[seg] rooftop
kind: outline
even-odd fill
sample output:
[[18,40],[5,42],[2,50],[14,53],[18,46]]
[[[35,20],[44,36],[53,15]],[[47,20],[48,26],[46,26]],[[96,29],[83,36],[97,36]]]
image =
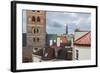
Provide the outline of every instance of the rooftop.
[[86,33],[77,38],[74,42],[75,45],[86,46],[90,46],[91,44],[91,32],[90,31]]

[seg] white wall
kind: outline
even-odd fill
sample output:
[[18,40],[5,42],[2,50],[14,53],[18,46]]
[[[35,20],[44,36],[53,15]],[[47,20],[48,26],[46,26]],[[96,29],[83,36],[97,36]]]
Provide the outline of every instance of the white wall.
[[60,44],[60,39],[61,38],[57,37],[57,45],[59,48]]
[[91,48],[89,47],[83,47],[75,46],[75,49],[78,50],[78,60],[90,60],[91,58]]
[[[0,73],[12,73],[10,72],[10,54],[11,52],[10,52],[10,2],[11,0],[2,0],[0,1]],[[34,73],[66,73],[67,72],[67,73],[99,73],[100,72],[100,67],[97,68],[84,68],[84,69],[66,69],[66,70],[52,70],[52,71],[42,71],[42,72],[41,71],[35,72]],[[58,2],[59,3],[61,2],[61,3],[69,3],[70,4],[71,3],[71,4],[86,4],[86,5],[99,5],[99,8],[100,8],[100,0],[33,0],[34,1]],[[100,52],[100,45],[99,45],[99,48],[98,48],[99,50],[98,51]],[[33,72],[27,72],[27,73],[33,73]],[[99,62],[100,62],[100,57],[99,57]],[[99,13],[100,13],[100,9],[99,9]],[[100,33],[99,33],[99,37],[100,37]],[[99,17],[99,20],[100,20],[100,17]],[[100,25],[97,26],[100,27]],[[100,56],[100,53],[99,53],[99,56]],[[99,63],[99,66],[100,66],[100,63]],[[100,14],[98,16],[100,16]],[[100,24],[100,22],[99,23]],[[99,30],[100,31],[100,29]],[[99,42],[100,43],[100,41]],[[100,40],[100,39],[99,39]],[[24,73],[24,72],[23,73]],[[26,72],[25,72],[26,73]]]

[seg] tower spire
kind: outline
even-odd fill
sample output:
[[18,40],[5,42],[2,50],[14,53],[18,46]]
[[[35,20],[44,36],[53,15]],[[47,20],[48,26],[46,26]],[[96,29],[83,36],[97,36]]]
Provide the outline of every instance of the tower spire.
[[66,24],[66,34],[68,34],[68,24]]

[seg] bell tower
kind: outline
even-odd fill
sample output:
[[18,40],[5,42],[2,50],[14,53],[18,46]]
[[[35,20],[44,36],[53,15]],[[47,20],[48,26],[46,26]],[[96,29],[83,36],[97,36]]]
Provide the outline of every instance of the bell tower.
[[34,51],[39,51],[39,50],[44,48],[46,43],[45,41],[46,39],[46,12],[45,11],[37,10],[27,10],[27,46],[32,47],[34,53]]

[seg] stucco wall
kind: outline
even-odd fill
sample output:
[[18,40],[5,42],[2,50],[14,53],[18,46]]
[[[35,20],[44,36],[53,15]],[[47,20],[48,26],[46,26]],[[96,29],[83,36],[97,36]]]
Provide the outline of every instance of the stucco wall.
[[[91,59],[91,47],[86,46],[86,47],[79,46],[75,46],[75,50],[79,50],[78,51],[78,60],[87,60]],[[76,51],[75,52],[75,59],[76,57]]]

